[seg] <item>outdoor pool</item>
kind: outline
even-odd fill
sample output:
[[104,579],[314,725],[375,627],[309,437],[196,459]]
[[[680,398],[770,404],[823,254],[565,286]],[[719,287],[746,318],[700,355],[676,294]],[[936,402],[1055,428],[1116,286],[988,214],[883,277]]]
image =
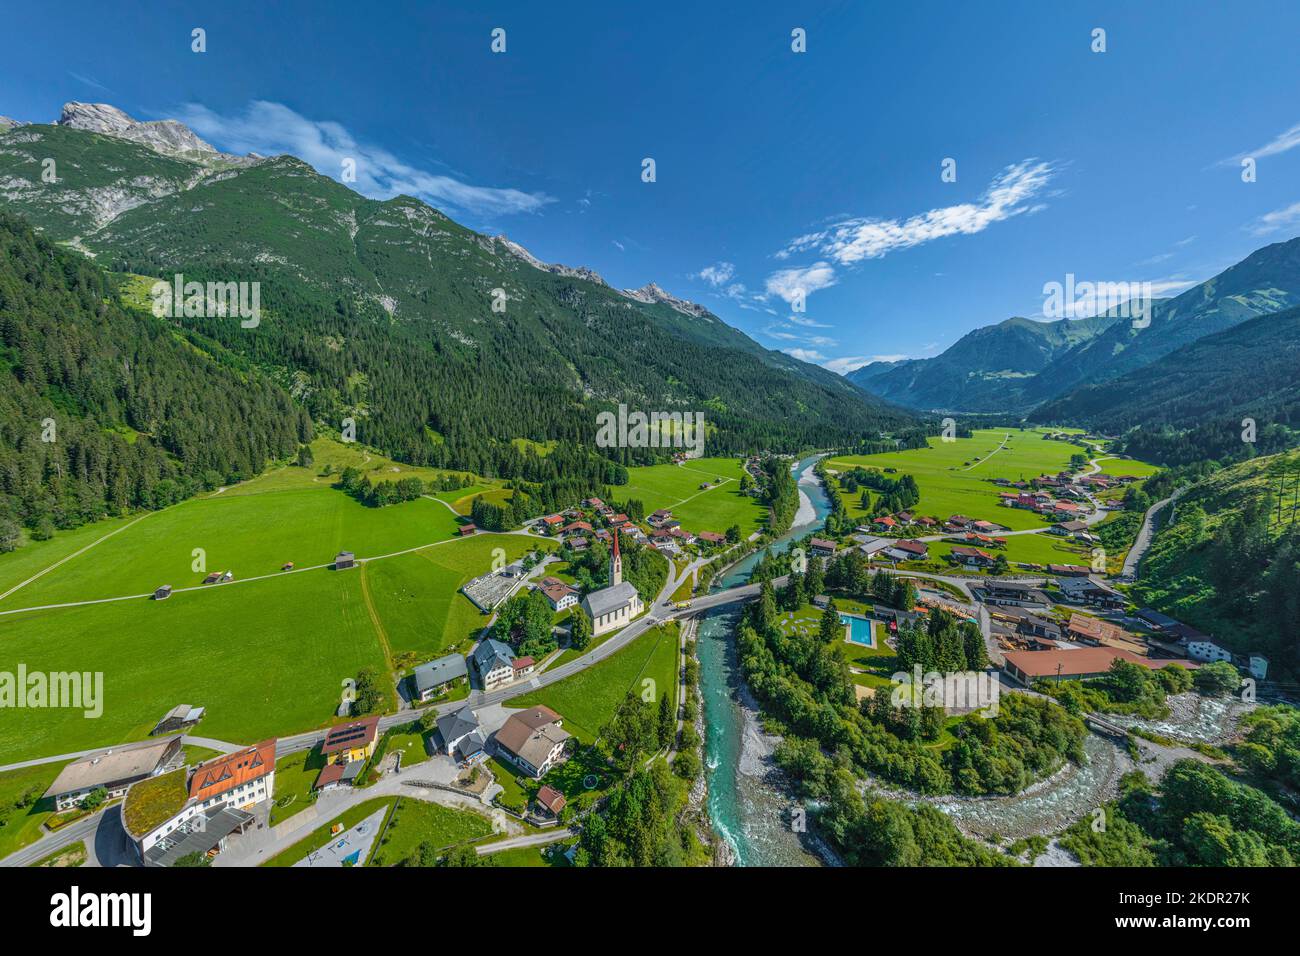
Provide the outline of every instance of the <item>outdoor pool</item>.
[[848,624],[849,628],[848,640],[853,643],[868,647],[875,647],[872,624],[870,619],[841,613],[840,617],[842,622]]

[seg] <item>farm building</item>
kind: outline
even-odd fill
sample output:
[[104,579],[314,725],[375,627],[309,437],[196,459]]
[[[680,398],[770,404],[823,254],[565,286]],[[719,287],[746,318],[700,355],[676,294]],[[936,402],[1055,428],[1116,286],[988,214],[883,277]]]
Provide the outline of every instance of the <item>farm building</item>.
[[111,748],[78,759],[64,766],[45,793],[45,797],[52,798],[58,811],[70,809],[96,789],[103,788],[110,799],[122,796],[135,782],[168,772],[181,765],[184,756],[181,736]]
[[333,567],[337,570],[349,569],[355,567],[355,555],[349,551],[340,551],[336,557]]
[[451,654],[417,666],[413,671],[412,678],[415,699],[422,702],[439,695],[454,682],[469,675],[465,657],[459,654]]
[[154,591],[153,598],[156,600],[164,600],[170,597],[173,589],[171,584],[161,586]]
[[204,707],[194,707],[188,704],[181,704],[171,709],[158,723],[151,732],[151,736],[155,735],[173,733],[194,726],[204,716]]

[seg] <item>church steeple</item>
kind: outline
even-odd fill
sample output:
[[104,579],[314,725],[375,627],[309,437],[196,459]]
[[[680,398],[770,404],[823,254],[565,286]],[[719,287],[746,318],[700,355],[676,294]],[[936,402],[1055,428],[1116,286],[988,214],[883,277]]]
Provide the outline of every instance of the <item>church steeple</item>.
[[620,534],[619,530],[615,529],[613,535],[613,549],[611,558],[610,573],[610,587],[619,585],[622,581],[622,566],[619,542]]

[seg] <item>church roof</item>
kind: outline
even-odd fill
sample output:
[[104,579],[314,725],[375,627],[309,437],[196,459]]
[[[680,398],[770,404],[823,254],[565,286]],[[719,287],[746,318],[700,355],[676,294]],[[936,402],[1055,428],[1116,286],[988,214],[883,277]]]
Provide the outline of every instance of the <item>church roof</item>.
[[631,604],[634,599],[638,597],[638,593],[633,585],[629,582],[624,581],[619,584],[592,592],[584,600],[593,619]]

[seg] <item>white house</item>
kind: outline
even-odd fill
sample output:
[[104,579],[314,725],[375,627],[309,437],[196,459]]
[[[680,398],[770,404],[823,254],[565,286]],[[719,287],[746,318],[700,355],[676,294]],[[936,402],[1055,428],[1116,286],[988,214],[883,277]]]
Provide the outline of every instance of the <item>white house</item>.
[[1197,661],[1210,662],[1225,660],[1230,662],[1232,658],[1231,652],[1208,640],[1187,642],[1187,650],[1188,656]]

